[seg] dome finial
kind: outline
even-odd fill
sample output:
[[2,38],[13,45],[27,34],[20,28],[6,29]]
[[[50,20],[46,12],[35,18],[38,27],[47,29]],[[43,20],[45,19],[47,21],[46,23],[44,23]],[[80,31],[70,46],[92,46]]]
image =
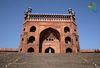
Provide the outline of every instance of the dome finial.
[[72,8],[69,8],[68,10],[68,14],[73,14],[71,15],[75,16],[75,13]]

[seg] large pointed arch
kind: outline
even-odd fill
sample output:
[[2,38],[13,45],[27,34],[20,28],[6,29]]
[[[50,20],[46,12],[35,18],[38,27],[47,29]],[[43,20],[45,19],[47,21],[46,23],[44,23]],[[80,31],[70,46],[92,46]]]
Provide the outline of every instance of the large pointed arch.
[[52,33],[55,37],[57,39],[60,41],[60,34],[56,29],[49,27],[50,28],[45,29],[40,33],[39,42],[39,51],[41,54],[42,50],[42,44],[45,39]]

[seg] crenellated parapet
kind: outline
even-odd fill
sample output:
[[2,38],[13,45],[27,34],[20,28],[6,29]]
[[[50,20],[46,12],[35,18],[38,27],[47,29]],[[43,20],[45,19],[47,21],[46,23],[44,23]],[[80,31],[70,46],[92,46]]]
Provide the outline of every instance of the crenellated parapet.
[[24,17],[24,21],[67,21],[72,22],[70,21],[74,22],[73,21],[75,22],[75,13],[72,9],[68,9],[68,13],[66,14],[54,14],[42,13],[43,14],[39,13],[32,13],[32,9],[30,8],[28,8],[25,12]]

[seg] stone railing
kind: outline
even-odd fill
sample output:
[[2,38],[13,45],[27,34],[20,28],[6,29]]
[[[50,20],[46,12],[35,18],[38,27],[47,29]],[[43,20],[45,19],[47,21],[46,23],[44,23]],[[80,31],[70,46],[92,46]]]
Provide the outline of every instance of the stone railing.
[[72,15],[70,14],[66,15],[68,14],[29,14],[23,18],[25,18],[25,21],[68,21],[66,22],[75,21],[72,19]]
[[100,53],[100,49],[81,49],[80,52],[83,53]]
[[18,52],[18,48],[0,48],[0,52]]

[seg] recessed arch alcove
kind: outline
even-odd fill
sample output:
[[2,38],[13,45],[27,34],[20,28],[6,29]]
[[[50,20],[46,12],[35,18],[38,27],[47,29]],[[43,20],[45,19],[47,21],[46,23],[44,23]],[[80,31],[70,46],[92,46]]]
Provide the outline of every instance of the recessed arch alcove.
[[[51,46],[54,44],[52,43],[49,42],[52,42],[59,44],[58,43],[60,42],[60,33],[55,29],[50,27],[45,29],[40,33],[39,40],[39,53],[42,53],[43,45],[44,47],[43,42],[46,40],[48,41],[47,42],[48,45],[45,47],[49,47],[49,44],[50,43]],[[54,40],[47,40],[47,39],[49,38],[49,39],[53,39]],[[58,40],[59,40],[59,41],[55,41],[55,39]],[[56,45],[54,45],[54,46],[55,46]],[[58,45],[58,46],[59,46],[60,45]]]

